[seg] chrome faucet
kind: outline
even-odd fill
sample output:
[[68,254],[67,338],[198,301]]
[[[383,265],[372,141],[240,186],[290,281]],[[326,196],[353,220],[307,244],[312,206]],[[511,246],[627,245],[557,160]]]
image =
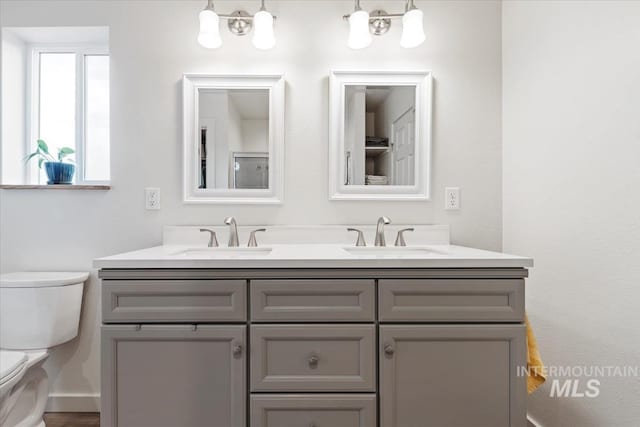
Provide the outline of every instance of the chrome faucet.
[[209,233],[209,236],[208,247],[218,247],[218,243],[215,231],[208,229],[201,228],[199,231]]
[[229,217],[224,220],[225,225],[229,225],[229,238],[228,247],[237,247],[239,246],[239,242],[237,228],[236,220],[232,217]]
[[259,232],[266,232],[266,228],[262,228],[251,231],[247,246],[250,247],[258,247],[258,243],[256,237],[256,233]]
[[386,242],[384,232],[384,224],[391,224],[391,220],[388,218],[383,216],[378,219],[377,223],[375,241],[375,246],[379,246],[383,247],[386,246]]

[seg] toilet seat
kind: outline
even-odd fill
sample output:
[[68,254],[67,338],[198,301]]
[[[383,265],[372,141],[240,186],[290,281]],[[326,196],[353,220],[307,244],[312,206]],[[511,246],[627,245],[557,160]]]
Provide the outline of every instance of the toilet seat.
[[0,387],[9,382],[14,378],[22,373],[26,367],[28,359],[28,355],[20,351],[0,350]]

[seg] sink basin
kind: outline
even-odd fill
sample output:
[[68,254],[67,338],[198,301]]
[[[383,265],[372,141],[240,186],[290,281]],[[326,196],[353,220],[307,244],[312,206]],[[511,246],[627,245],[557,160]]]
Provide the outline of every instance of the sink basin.
[[352,255],[363,258],[425,258],[437,254],[442,254],[439,252],[428,248],[418,247],[397,247],[394,246],[390,247],[342,247],[345,251]]
[[215,247],[213,248],[192,248],[181,251],[173,255],[186,258],[200,258],[223,259],[254,258],[268,256],[273,249],[269,247]]

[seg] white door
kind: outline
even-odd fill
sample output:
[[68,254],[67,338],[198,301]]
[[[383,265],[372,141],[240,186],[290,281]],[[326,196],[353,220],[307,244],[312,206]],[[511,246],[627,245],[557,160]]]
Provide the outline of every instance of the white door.
[[393,149],[392,164],[393,172],[391,185],[415,185],[415,108],[410,108],[396,120],[392,123],[392,139]]

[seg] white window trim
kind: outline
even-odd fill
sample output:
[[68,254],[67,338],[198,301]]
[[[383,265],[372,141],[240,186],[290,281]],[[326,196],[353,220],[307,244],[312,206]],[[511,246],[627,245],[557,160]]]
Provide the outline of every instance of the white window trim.
[[[27,137],[25,143],[25,153],[35,152],[39,136],[40,114],[40,53],[76,53],[76,120],[75,143],[76,171],[74,185],[109,185],[111,180],[85,180],[85,168],[86,160],[85,156],[86,124],[85,110],[86,98],[86,55],[109,55],[109,50],[107,45],[81,44],[58,44],[54,45],[38,44],[29,46],[30,52],[27,68],[30,78],[30,82],[27,88],[26,104],[27,112]],[[34,162],[29,162],[25,169],[25,182],[41,184],[39,170]]]

